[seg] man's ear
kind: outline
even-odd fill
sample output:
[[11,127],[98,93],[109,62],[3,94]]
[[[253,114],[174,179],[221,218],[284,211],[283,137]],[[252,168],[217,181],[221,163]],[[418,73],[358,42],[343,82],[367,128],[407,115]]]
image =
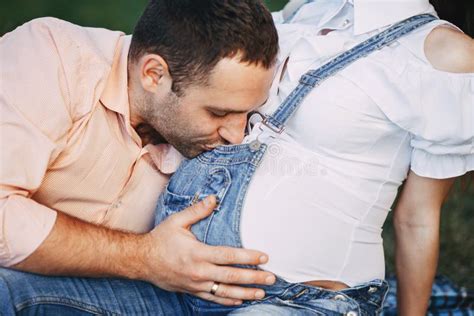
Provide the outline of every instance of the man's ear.
[[164,59],[160,56],[156,54],[145,54],[141,59],[139,64],[140,66],[140,79],[143,89],[151,93],[155,93],[159,90],[166,90],[171,89],[172,80],[169,71],[168,65]]

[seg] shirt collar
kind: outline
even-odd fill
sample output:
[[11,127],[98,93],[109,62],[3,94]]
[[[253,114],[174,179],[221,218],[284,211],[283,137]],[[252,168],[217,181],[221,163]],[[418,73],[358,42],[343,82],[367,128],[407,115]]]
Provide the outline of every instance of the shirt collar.
[[415,15],[425,13],[436,14],[435,10],[428,0],[291,0],[281,13],[282,19],[285,23],[307,24],[321,28],[327,27],[332,28],[338,28],[337,22],[342,19],[346,23],[339,27],[347,27],[353,24],[354,35],[359,35],[377,30],[395,23]]
[[121,37],[118,43],[116,53],[114,57],[110,73],[104,90],[100,98],[101,103],[107,108],[124,116],[129,123],[130,109],[128,94],[128,72],[127,68],[128,62],[128,53],[130,46],[131,36],[122,36]]
[[[130,124],[130,107],[128,95],[128,54],[130,47],[131,35],[121,37],[118,43],[117,48],[112,64],[111,70],[104,90],[100,98],[101,103],[110,110],[121,114],[127,131],[134,141],[141,147],[142,143],[139,136]],[[140,157],[148,154],[153,163],[162,174],[169,174],[175,172],[184,158],[175,148],[168,144],[164,144],[154,145],[148,144],[140,151]]]
[[367,33],[390,25],[415,15],[426,13],[436,14],[435,10],[428,0],[386,0],[382,1],[378,0],[352,0],[354,7],[354,34],[357,35]]
[[132,128],[130,118],[130,107],[128,91],[128,56],[131,40],[131,35],[124,35],[119,40],[109,76],[104,90],[100,98],[101,103],[107,108],[122,115],[125,128],[134,141],[141,146],[142,142],[136,131]]
[[[292,6],[286,7],[283,16],[284,23],[277,25],[280,38],[280,52],[279,61],[282,62],[290,55],[286,73],[287,80],[282,80],[279,86],[280,90],[284,90],[287,83],[290,91],[297,80],[306,70],[316,67],[329,58],[343,52],[360,41],[358,35],[369,36],[371,32],[378,30],[417,14],[426,13],[437,14],[427,0],[291,0]],[[331,32],[323,36],[319,35],[319,31],[325,28],[339,30],[343,32]],[[298,1],[300,7],[295,7]]]

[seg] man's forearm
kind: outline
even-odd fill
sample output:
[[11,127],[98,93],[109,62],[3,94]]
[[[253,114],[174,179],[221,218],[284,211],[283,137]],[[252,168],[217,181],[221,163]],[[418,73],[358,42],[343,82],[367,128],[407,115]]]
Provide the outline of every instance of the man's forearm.
[[135,278],[139,278],[139,269],[137,263],[142,255],[145,235],[140,235],[118,231],[95,225],[79,220],[64,214],[58,213],[57,219],[52,231],[36,251],[24,260],[11,268],[24,271],[50,275],[89,276],[93,277],[108,276]]
[[429,302],[434,277],[436,272],[438,257],[439,234],[437,221],[434,219],[432,225],[418,225],[395,219],[394,223],[396,238],[396,256],[395,258],[398,283],[397,287],[398,303],[398,311],[399,315],[425,315]]
[[[192,225],[209,216],[216,207],[216,198],[211,196],[175,214],[171,215],[147,234],[136,234],[118,231],[90,224],[63,214],[59,214],[53,229],[37,250],[23,261],[11,268],[36,273],[50,275],[103,277],[121,277],[142,280],[169,291],[190,293],[206,300],[225,305],[241,304],[242,300],[253,300],[264,296],[263,289],[239,286],[242,284],[272,284],[275,279],[274,275],[266,271],[239,268],[234,265],[254,265],[263,264],[268,261],[268,257],[259,251],[221,246],[210,246],[198,241],[189,229]],[[219,283],[219,292],[209,293],[214,283]]]

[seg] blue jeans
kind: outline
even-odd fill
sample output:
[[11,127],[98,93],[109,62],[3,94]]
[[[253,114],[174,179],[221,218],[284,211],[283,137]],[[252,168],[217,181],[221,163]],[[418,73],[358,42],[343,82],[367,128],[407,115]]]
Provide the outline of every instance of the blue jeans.
[[[328,291],[313,287],[297,284],[287,287],[279,280],[274,288],[281,287],[279,294],[274,290],[272,295],[260,301],[246,302],[241,306],[228,307],[201,300],[191,296],[164,291],[146,282],[118,279],[103,278],[99,279],[87,278],[53,277],[43,276],[0,268],[0,315],[8,316],[19,315],[209,315],[282,315],[342,315],[354,310],[358,315],[374,315],[383,300],[387,287],[384,280],[336,292]],[[365,301],[367,305],[361,307],[359,301]]]
[[[366,286],[343,291],[338,297],[336,292],[327,291],[302,285],[295,285],[285,290],[277,296],[269,297],[257,302],[246,302],[243,306],[235,307],[227,307],[209,302],[198,300],[191,296],[164,291],[146,282],[104,278],[99,279],[87,278],[49,277],[0,268],[0,315],[8,316],[19,315],[210,315],[226,315],[230,313],[234,315],[343,315],[342,307],[358,311],[356,307],[355,299],[367,298],[367,292],[373,298],[377,298],[367,291],[371,288]],[[372,283],[372,290],[381,286],[379,294],[385,293],[386,286],[385,282]],[[325,308],[338,303],[341,313],[331,311]],[[381,297],[373,301],[369,307],[373,309],[378,307]],[[374,315],[362,312],[358,315]],[[316,310],[314,304],[319,306]],[[313,298],[318,297],[317,302]]]
[[131,315],[193,315],[183,302],[181,295],[165,291],[145,282],[117,279],[105,279],[54,277],[42,276],[0,268],[0,315],[4,316],[23,315]]

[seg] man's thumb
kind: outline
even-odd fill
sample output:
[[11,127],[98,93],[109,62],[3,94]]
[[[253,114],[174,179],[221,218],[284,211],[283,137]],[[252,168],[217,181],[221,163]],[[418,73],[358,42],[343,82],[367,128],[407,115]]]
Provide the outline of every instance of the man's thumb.
[[187,227],[192,225],[197,222],[209,216],[212,212],[216,206],[216,200],[215,196],[211,195],[205,198],[199,202],[185,209],[176,215],[180,217],[178,220],[181,226]]

